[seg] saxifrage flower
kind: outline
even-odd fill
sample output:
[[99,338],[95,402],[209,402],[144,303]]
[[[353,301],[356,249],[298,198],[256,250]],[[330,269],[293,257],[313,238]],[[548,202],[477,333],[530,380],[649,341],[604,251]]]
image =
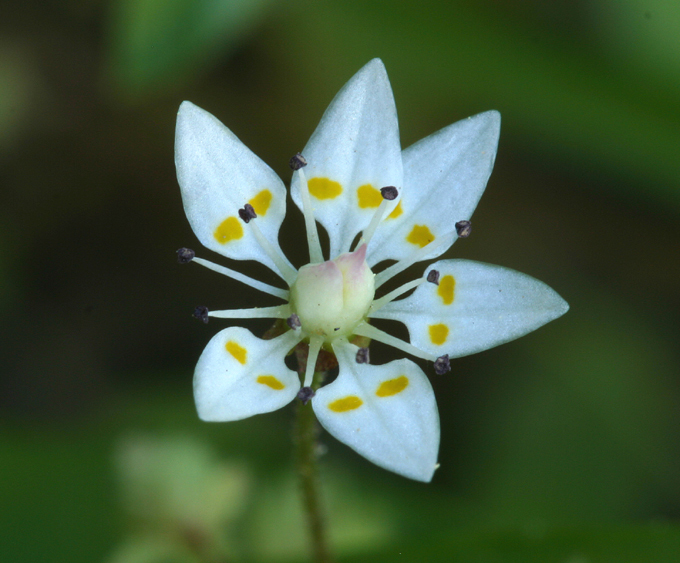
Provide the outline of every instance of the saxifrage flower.
[[[193,231],[204,246],[234,260],[254,260],[269,267],[284,280],[289,289],[278,288],[194,256],[192,250],[180,249],[179,260],[196,262],[286,301],[280,306],[210,312],[200,308],[198,317],[287,319],[289,330],[270,340],[261,339],[240,326],[224,329],[212,338],[198,361],[193,382],[198,415],[205,421],[232,421],[279,409],[297,397],[311,401],[316,417],[327,431],[377,465],[415,480],[430,481],[436,468],[440,434],[438,412],[431,384],[419,366],[406,358],[375,366],[368,363],[368,350],[350,343],[358,336],[380,341],[415,357],[432,361],[437,374],[450,370],[449,359],[485,350],[523,335],[564,314],[569,305],[544,283],[509,269],[466,260],[440,260],[428,266],[422,276],[376,299],[375,293],[387,281],[416,262],[436,258],[448,250],[458,237],[470,234],[469,220],[492,172],[499,137],[500,115],[492,110],[450,125],[402,151],[392,90],[382,62],[376,58],[363,67],[336,95],[303,152],[292,158],[292,199],[304,214],[311,263],[296,269],[280,250],[278,235],[286,210],[286,187],[276,174],[215,117],[187,101],[180,106],[176,134],[176,167],[185,210]],[[310,388],[320,348],[334,352],[340,367],[337,379],[313,392]],[[283,360],[302,340],[310,345],[304,382]],[[410,343],[392,336],[370,324],[370,319],[393,319],[407,325]],[[317,233],[317,221],[326,229],[330,240],[330,260],[325,260]],[[387,259],[397,262],[375,274],[371,269]],[[354,250],[351,243],[362,233]]]

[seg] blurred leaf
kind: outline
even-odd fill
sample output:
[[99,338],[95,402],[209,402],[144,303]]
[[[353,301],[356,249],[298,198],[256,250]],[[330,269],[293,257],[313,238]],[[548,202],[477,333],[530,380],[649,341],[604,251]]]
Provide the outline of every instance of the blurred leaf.
[[126,508],[130,514],[144,521],[150,527],[173,527],[188,522],[206,532],[223,528],[225,524],[236,519],[242,511],[250,488],[250,477],[245,468],[233,462],[229,463],[219,460],[209,446],[189,436],[161,438],[153,435],[138,435],[124,439],[118,447],[117,458],[118,473],[121,481]]
[[31,107],[35,101],[35,91],[38,85],[26,53],[22,53],[20,46],[5,44],[0,44],[0,161],[4,161],[16,137],[26,126]]
[[481,531],[473,529],[460,529],[434,532],[426,543],[414,537],[410,542],[396,545],[388,552],[367,554],[360,558],[341,558],[340,562],[367,561],[374,563],[401,561],[416,561],[426,563],[461,561],[468,563],[666,563],[677,560],[680,549],[680,527],[658,524],[654,525],[634,525],[546,530],[534,532],[526,531]]
[[139,537],[125,543],[114,551],[110,557],[106,559],[106,563],[202,563],[199,558],[180,546],[163,538],[145,537]]
[[251,30],[271,0],[114,0],[112,20],[109,41],[109,58],[107,71],[117,87],[121,89],[123,94],[134,97],[169,89],[175,89],[191,76],[196,74],[235,45],[243,36]]
[[242,516],[251,487],[249,473],[239,464],[220,460],[208,445],[188,435],[161,438],[148,433],[123,439],[118,448],[117,463],[125,507],[134,520],[136,537],[129,538],[115,554],[112,562],[127,563],[140,563],[198,561],[204,559],[216,560],[217,554],[229,554],[230,560],[239,549],[237,522]]
[[593,2],[592,8],[600,33],[607,39],[604,45],[609,52],[612,59],[621,61],[628,65],[632,65],[642,73],[647,73],[672,85],[675,90],[680,90],[680,49],[678,49],[678,36],[680,32],[680,4],[675,0],[629,0],[625,2]]

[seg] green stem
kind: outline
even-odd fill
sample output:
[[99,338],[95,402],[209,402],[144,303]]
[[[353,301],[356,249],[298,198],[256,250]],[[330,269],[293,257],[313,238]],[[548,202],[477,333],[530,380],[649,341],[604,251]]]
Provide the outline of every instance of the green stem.
[[321,500],[317,450],[318,452],[317,441],[319,428],[310,402],[304,406],[301,401],[297,401],[296,424],[295,432],[296,436],[296,443],[297,465],[300,481],[303,504],[309,530],[314,560],[317,563],[333,563],[328,544],[326,523],[321,506]]

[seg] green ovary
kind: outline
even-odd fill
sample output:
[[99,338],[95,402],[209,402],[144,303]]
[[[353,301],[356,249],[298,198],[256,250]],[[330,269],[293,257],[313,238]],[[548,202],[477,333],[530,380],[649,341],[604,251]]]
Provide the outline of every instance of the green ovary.
[[290,288],[290,302],[292,310],[298,315],[304,332],[310,335],[323,336],[326,342],[351,335],[356,326],[363,321],[373,300],[375,290],[374,275],[365,261],[366,245],[362,245],[357,251],[344,254],[333,260],[317,264],[309,264],[300,269],[296,280]]

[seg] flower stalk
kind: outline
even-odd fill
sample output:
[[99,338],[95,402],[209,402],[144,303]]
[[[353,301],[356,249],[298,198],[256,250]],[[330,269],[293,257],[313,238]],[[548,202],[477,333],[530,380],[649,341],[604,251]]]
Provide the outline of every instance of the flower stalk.
[[[333,563],[329,547],[327,522],[322,505],[318,459],[319,446],[318,439],[320,429],[310,402],[306,404],[302,401],[296,401],[296,420],[294,434],[296,450],[296,463],[300,484],[303,506],[309,534],[313,556],[313,560],[317,563]],[[322,378],[324,372],[316,372],[314,380],[314,387],[318,387],[318,383]]]

